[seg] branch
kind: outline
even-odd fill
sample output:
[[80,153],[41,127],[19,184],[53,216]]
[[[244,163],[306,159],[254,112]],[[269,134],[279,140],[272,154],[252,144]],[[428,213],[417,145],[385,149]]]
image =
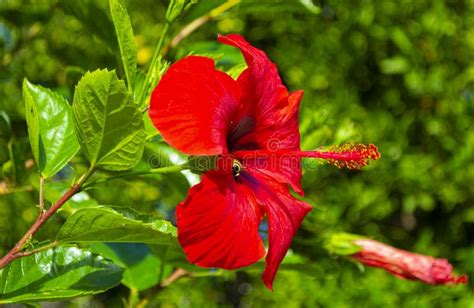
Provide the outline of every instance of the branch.
[[166,287],[170,285],[174,282],[182,277],[187,276],[189,273],[185,270],[181,268],[177,268],[170,276],[165,279],[160,283],[160,287],[162,288]]
[[25,245],[38,231],[48,219],[56,213],[58,209],[74,195],[81,190],[83,183],[92,175],[96,168],[90,168],[74,185],[70,187],[58,201],[47,210],[44,212],[41,211],[33,225],[30,228],[18,242],[0,261],[0,270],[6,266],[11,262],[16,259],[33,253],[28,252],[22,253]]

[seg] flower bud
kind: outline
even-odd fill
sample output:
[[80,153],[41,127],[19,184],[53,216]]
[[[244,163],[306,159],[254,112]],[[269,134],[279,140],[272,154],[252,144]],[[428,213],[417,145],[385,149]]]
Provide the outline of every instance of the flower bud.
[[465,275],[458,277],[453,274],[453,266],[445,259],[440,259],[429,256],[414,253],[398,249],[376,241],[368,239],[358,239],[353,242],[360,247],[360,251],[352,255],[353,258],[368,266],[381,268],[400,278],[412,280],[418,280],[430,284],[452,284],[467,283],[467,276]]

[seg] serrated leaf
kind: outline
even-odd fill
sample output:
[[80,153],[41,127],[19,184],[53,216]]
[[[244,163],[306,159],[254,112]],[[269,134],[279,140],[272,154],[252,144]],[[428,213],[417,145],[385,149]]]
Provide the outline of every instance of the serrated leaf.
[[139,161],[143,153],[145,138],[144,126],[142,115],[134,101],[132,95],[127,89],[124,82],[117,78],[115,71],[98,70],[91,73],[87,72],[77,85],[74,97],[73,108],[73,113],[76,126],[76,130],[81,146],[92,165],[109,170],[126,170],[135,166]]
[[110,208],[104,207],[82,208],[70,216],[62,227],[57,236],[57,240],[64,242],[117,242],[142,243],[164,245],[176,245],[177,241],[176,237],[177,233],[176,229],[170,222],[160,219],[156,219],[146,222],[142,220],[136,219],[137,215],[129,210],[129,211],[122,213]]
[[79,149],[79,144],[74,129],[71,107],[65,98],[58,94],[50,90],[37,85],[33,85],[25,79],[23,85],[23,96],[25,104],[26,117],[31,147],[35,159],[40,173],[46,178],[55,174],[59,171],[72,159]]
[[132,25],[126,9],[120,4],[118,0],[109,0],[110,11],[114,25],[119,47],[124,70],[127,78],[128,89],[132,91],[135,82],[136,71],[137,65],[137,48],[135,43]]
[[119,284],[122,277],[123,269],[106,259],[75,247],[59,247],[47,250],[28,257],[17,259],[0,271],[0,304],[24,302],[29,301],[61,300],[79,296],[101,293]]

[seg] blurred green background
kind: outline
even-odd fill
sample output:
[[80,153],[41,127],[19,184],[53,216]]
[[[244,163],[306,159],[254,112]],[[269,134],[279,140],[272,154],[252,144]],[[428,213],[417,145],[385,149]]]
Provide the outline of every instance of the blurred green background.
[[[139,290],[149,306],[174,307],[202,307],[225,306],[252,307],[272,306],[279,307],[474,307],[473,286],[435,287],[398,279],[383,271],[369,268],[363,269],[345,259],[329,255],[322,247],[323,240],[330,232],[343,231],[365,235],[400,248],[449,259],[458,273],[474,273],[474,0],[438,0],[276,1],[245,0],[207,22],[169,51],[165,59],[172,62],[192,52],[215,57],[222,68],[227,69],[243,62],[237,50],[220,46],[215,40],[218,33],[240,33],[254,45],[264,50],[277,65],[282,78],[290,90],[305,89],[305,94],[300,113],[300,126],[303,150],[347,142],[375,143],[383,158],[361,171],[349,171],[322,164],[304,172],[305,197],[314,207],[295,239],[292,252],[307,263],[303,270],[280,270],[271,294],[259,279],[260,270],[245,270],[234,272],[204,272],[201,277],[183,278],[162,289]],[[71,98],[76,82],[86,71],[101,68],[117,69],[121,75],[115,35],[108,13],[107,1],[0,0],[0,256],[13,245],[36,217],[37,177],[28,140],[21,90],[22,78],[56,90]],[[159,212],[172,220],[173,209],[185,196],[189,184],[182,175],[174,175],[111,182],[83,193],[67,205],[59,217],[46,225],[39,238],[52,237],[70,211],[85,204],[109,204],[132,207],[145,212]],[[163,27],[167,1],[146,0],[136,1],[124,1],[131,17],[137,42],[139,67],[146,69]],[[124,285],[98,296],[78,299],[63,304],[69,306],[113,307],[123,305],[130,292]],[[79,155],[48,187],[47,196],[52,202],[70,183],[75,171],[84,169],[85,160]],[[221,5],[224,1],[202,0],[171,26],[171,38],[187,24]],[[160,141],[148,143],[141,167],[146,166],[149,156],[159,153],[175,160],[176,154]],[[124,248],[150,256],[149,266],[159,267],[160,260],[145,246]],[[171,271],[163,269],[148,285],[156,284]]]

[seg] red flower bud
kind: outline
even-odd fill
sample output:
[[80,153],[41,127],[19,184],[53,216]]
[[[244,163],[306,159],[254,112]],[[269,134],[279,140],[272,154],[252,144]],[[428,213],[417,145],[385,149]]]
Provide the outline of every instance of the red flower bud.
[[361,251],[351,256],[367,266],[382,268],[400,278],[412,280],[418,280],[430,284],[466,284],[469,278],[465,275],[458,277],[452,273],[453,267],[446,259],[440,259],[429,256],[421,255],[398,249],[376,241],[367,239],[359,239],[354,241],[355,244],[361,247]]

